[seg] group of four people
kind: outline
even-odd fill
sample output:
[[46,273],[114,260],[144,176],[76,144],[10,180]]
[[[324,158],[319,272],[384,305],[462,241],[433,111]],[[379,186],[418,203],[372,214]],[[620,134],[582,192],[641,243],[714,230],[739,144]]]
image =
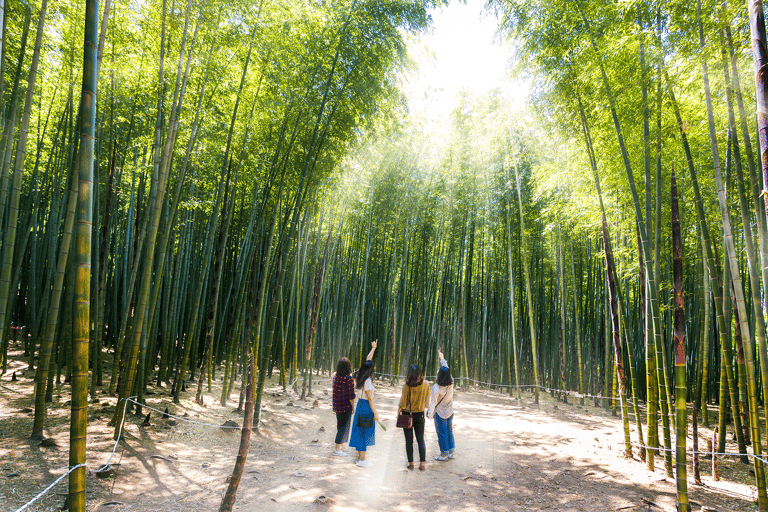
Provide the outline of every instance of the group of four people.
[[[434,458],[440,462],[453,458],[455,447],[452,429],[453,411],[453,379],[442,352],[438,351],[441,366],[433,386],[424,381],[422,369],[416,364],[409,367],[398,407],[398,415],[411,415],[411,428],[403,428],[409,469],[414,469],[413,440],[415,436],[419,452],[420,470],[425,470],[426,448],[424,437],[426,418],[434,418],[441,454]],[[367,447],[375,445],[375,422],[380,421],[374,400],[374,386],[372,380],[376,368],[372,360],[377,344],[375,340],[365,362],[357,372],[356,378],[352,377],[351,363],[345,356],[340,359],[333,380],[333,408],[337,418],[337,430],[333,455],[346,456],[341,446],[349,440],[349,446],[358,452],[357,466],[367,467],[371,465],[366,456]]]

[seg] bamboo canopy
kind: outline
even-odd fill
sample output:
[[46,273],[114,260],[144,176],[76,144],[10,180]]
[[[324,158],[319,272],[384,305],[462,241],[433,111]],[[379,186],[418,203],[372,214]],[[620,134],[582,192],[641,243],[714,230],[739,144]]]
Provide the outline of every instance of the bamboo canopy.
[[[35,376],[35,405],[29,435],[38,440],[45,430],[47,402],[62,389],[71,394],[70,509],[84,511],[88,397],[103,394],[119,398],[112,418],[115,439],[128,412],[141,413],[148,385],[164,387],[178,404],[193,389],[197,404],[237,402],[245,421],[236,465],[220,510],[232,510],[268,378],[277,371],[281,386],[311,397],[314,378],[331,375],[340,356],[362,365],[371,340],[378,340],[377,373],[395,384],[413,363],[435,376],[443,351],[459,386],[499,389],[516,397],[550,392],[566,403],[591,401],[621,416],[624,454],[639,453],[651,471],[663,456],[663,471],[677,480],[679,510],[689,510],[687,424],[709,426],[717,421],[721,453],[731,431],[742,460],[753,464],[758,510],[768,511],[763,449],[768,393],[768,338],[765,306],[768,293],[768,136],[765,20],[761,0],[738,3],[610,2],[603,0],[490,0],[486,6],[498,16],[500,36],[515,43],[514,70],[523,70],[534,85],[524,107],[499,88],[481,93],[464,90],[436,126],[404,98],[412,42],[431,27],[434,12],[449,2],[406,0],[210,0],[55,3],[0,0],[2,43],[0,58],[0,369],[6,374],[12,342],[18,341]],[[215,379],[222,380],[221,396],[210,396]]]

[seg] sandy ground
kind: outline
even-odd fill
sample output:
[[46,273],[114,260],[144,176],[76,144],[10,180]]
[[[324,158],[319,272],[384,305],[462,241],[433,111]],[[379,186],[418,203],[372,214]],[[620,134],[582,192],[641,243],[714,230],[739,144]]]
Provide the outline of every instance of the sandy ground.
[[[375,446],[367,453],[374,466],[365,468],[356,467],[354,452],[347,457],[332,456],[335,423],[327,376],[316,376],[313,396],[303,403],[292,390],[283,391],[274,380],[268,383],[260,431],[253,435],[245,474],[239,488],[235,510],[264,512],[305,511],[558,511],[569,512],[616,511],[675,511],[675,480],[667,476],[659,460],[651,473],[635,452],[635,459],[624,459],[620,419],[587,401],[582,407],[576,398],[564,405],[544,393],[538,406],[528,392],[520,398],[486,390],[458,389],[455,395],[454,433],[457,447],[455,459],[440,463],[433,459],[439,452],[433,422],[427,421],[427,470],[407,470],[403,433],[393,425],[400,391],[383,381],[376,382],[376,402],[387,430],[377,427]],[[148,426],[142,426],[143,417],[127,416],[124,440],[118,444],[112,464],[116,471],[112,478],[100,479],[88,474],[88,511],[217,511],[236,457],[240,432],[218,428],[228,419],[242,424],[241,414],[233,412],[237,398],[233,393],[228,407],[220,406],[217,385],[206,397],[205,408],[194,404],[194,386],[178,406],[173,404],[166,389],[151,387],[147,405],[176,414],[178,419],[165,420],[153,411]],[[0,511],[15,511],[65,471],[68,446],[68,387],[62,385],[51,405],[46,433],[58,446],[45,448],[30,440],[33,375],[23,375],[24,362],[13,362],[18,381],[11,382],[12,370],[0,378]],[[693,511],[754,511],[755,493],[748,466],[728,459],[721,464],[722,481],[715,482],[705,473],[703,486],[695,486],[689,467],[689,493]],[[107,461],[113,448],[112,429],[107,426],[116,399],[100,395],[89,411],[88,464],[93,469]],[[26,511],[59,510],[67,491],[66,479]]]

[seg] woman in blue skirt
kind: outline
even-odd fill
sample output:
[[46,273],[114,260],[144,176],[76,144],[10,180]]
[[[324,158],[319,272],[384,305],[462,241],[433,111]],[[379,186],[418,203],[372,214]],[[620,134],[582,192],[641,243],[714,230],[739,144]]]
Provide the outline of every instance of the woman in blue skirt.
[[371,349],[363,366],[358,370],[356,380],[356,395],[358,399],[352,425],[352,429],[349,446],[356,449],[358,453],[357,466],[366,467],[371,465],[370,461],[366,460],[366,447],[375,445],[375,423],[379,418],[374,402],[374,387],[371,379],[375,372],[375,365],[372,360],[378,342],[374,341]]

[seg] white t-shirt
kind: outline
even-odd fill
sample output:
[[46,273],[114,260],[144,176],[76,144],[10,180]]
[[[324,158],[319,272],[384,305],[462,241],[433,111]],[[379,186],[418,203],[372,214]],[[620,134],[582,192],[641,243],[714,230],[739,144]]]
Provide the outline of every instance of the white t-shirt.
[[375,389],[373,385],[372,381],[369,377],[364,383],[363,387],[360,389],[356,389],[356,394],[358,398],[367,400],[367,394],[364,392],[370,390],[372,396]]

